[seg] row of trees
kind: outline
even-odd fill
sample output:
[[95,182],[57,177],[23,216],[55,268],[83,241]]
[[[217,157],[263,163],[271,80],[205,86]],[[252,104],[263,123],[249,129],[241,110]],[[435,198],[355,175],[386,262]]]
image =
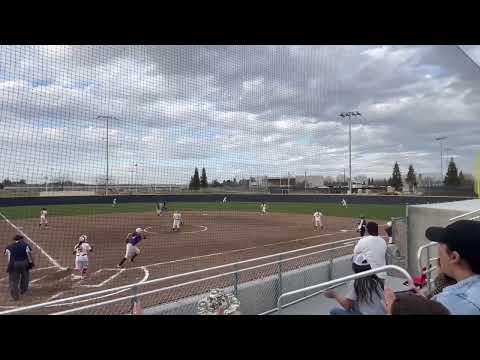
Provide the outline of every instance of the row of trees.
[[[452,157],[449,163],[447,173],[442,183],[447,186],[457,186],[462,185],[466,183],[466,179],[462,171],[458,172],[458,169]],[[388,185],[394,187],[398,191],[402,190],[403,185],[402,178],[400,171],[399,166],[396,161],[393,168],[392,176],[388,180]],[[414,169],[412,164],[410,164],[407,175],[405,179],[405,183],[408,184],[409,188],[411,189],[417,186],[417,177]]]
[[248,179],[242,179],[238,181],[236,178],[221,181],[220,183],[216,178],[210,185],[208,182],[207,176],[205,168],[202,168],[202,173],[200,177],[199,173],[198,168],[195,168],[194,173],[190,180],[189,186],[189,190],[198,190],[208,188],[209,186],[217,188],[218,187],[244,187],[248,188],[250,180]]

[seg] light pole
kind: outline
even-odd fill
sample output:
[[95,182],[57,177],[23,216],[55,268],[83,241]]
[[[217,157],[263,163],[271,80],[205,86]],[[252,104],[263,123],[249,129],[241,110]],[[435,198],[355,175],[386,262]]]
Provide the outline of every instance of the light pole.
[[440,161],[441,167],[440,180],[442,183],[443,179],[443,140],[447,139],[447,136],[441,136],[443,137],[438,137],[434,140],[436,140],[440,142]]
[[349,122],[349,194],[353,193],[352,192],[352,178],[351,157],[351,117],[354,116],[361,116],[361,112],[355,111],[357,112],[348,112],[339,114],[339,116],[343,118],[347,117]]
[[138,164],[133,165],[135,166],[135,193],[138,194],[138,175],[137,177],[138,169]]
[[110,119],[119,120],[116,118],[117,117],[100,115],[101,116],[97,116],[97,119],[105,119],[106,121],[106,178],[105,191],[105,195],[108,195],[108,191],[109,173],[109,121]]

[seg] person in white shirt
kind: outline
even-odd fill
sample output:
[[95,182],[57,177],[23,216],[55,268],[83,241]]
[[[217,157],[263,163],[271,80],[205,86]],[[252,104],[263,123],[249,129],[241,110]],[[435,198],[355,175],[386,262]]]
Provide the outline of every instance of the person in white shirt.
[[89,260],[88,255],[89,252],[93,251],[93,249],[87,241],[88,239],[87,235],[81,235],[78,243],[74,247],[74,251],[72,252],[76,255],[75,262],[75,270],[79,272],[79,276],[83,279],[85,278],[88,267]]
[[172,230],[173,232],[178,231],[180,230],[180,226],[182,221],[182,217],[180,212],[176,211],[173,214],[173,221]]
[[342,206],[347,207],[347,203],[345,199],[341,199],[343,200],[341,202]]
[[42,225],[44,225],[44,227],[48,227],[47,212],[47,208],[42,208],[40,214],[40,218],[39,227],[41,228]]
[[[378,236],[378,224],[374,222],[368,222],[366,226],[369,235],[363,237],[359,240],[354,249],[354,255],[362,254],[366,257],[368,262],[373,269],[386,265],[386,256],[387,246],[386,242],[382,237]],[[379,273],[378,276],[383,278],[387,275],[384,273]]]
[[115,207],[117,206],[117,200],[115,197],[113,200],[112,206]]
[[313,215],[314,231],[324,230],[323,229],[323,225],[322,220],[323,214],[317,210],[316,211]]
[[227,197],[226,195],[223,199],[223,202],[224,204],[227,203]]

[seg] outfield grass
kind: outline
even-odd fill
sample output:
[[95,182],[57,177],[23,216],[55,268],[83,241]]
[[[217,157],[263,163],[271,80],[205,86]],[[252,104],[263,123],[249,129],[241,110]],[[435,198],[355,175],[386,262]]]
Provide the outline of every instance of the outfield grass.
[[[386,220],[392,217],[401,217],[405,216],[405,205],[397,205],[355,204],[350,205],[346,208],[334,203],[288,203],[281,202],[277,203],[267,203],[267,212],[278,213],[312,214],[317,209],[327,216],[351,217],[356,218],[363,214],[369,219],[373,219]],[[117,213],[126,213],[155,212],[155,205],[151,203],[121,203],[114,209],[111,204],[99,204],[55,205],[48,206],[48,212],[49,216],[67,216],[90,215]],[[236,211],[259,212],[259,203],[249,203],[231,202],[226,204],[209,202],[201,203],[173,202],[167,204],[168,210],[193,211],[207,210],[214,211]],[[0,208],[0,212],[10,219],[38,218],[40,212],[41,206],[20,206],[16,207],[8,207]]]

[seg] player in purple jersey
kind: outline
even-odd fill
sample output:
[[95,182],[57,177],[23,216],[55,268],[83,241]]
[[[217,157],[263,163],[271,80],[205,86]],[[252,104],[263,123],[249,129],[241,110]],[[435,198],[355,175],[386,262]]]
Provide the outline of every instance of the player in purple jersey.
[[145,231],[141,228],[137,228],[134,233],[128,233],[126,240],[126,252],[124,257],[121,261],[116,267],[121,268],[124,262],[129,258],[132,263],[136,256],[140,255],[140,250],[137,245],[144,239],[146,239]]

